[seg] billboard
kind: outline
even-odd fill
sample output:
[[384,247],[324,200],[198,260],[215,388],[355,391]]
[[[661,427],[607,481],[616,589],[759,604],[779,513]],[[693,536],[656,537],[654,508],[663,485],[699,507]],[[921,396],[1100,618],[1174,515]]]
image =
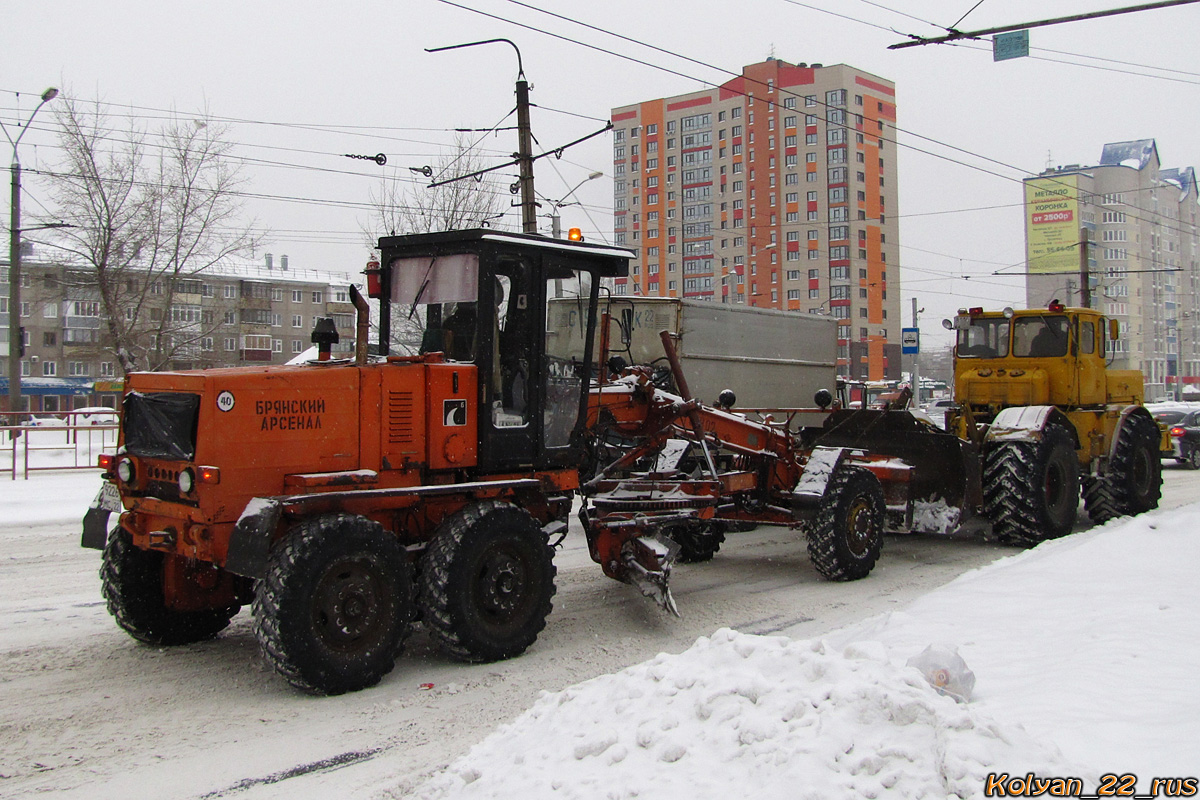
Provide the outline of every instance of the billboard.
[[1035,274],[1079,272],[1079,249],[1080,229],[1078,176],[1073,173],[1049,178],[1030,179],[1025,181],[1025,199],[1028,273]]

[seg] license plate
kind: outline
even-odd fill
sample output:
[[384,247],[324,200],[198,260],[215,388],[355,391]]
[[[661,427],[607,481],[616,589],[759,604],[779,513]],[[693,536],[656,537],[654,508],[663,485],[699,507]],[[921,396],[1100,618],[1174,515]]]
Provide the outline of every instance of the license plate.
[[123,509],[118,489],[113,483],[104,482],[98,494],[93,502],[92,507],[99,508],[112,512],[121,512]]

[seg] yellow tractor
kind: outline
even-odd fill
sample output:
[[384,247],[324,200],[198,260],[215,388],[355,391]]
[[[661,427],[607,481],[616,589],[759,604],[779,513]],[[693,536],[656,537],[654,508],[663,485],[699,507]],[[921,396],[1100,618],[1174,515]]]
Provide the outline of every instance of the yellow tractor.
[[947,429],[979,446],[982,454],[983,510],[998,537],[1026,545],[1067,534],[1074,525],[1081,491],[1089,518],[1098,523],[1156,508],[1161,494],[1160,428],[1143,404],[1143,378],[1139,371],[1108,369],[1120,326],[1094,309],[1067,308],[1055,300],[1045,309],[985,311],[981,308],[964,309],[943,325],[957,333],[954,362],[956,411],[947,416]]

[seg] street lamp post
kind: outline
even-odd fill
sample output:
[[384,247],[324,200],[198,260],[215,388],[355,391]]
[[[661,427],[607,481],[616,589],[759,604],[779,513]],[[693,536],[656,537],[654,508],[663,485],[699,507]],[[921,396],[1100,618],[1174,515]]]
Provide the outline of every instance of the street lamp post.
[[58,95],[58,89],[51,87],[42,93],[40,102],[23,126],[18,125],[18,131],[15,141],[9,133],[6,126],[0,125],[13,148],[13,159],[11,165],[12,184],[11,203],[9,291],[9,364],[8,409],[11,413],[22,411],[20,379],[21,375],[20,355],[21,351],[20,305],[21,254],[20,249],[21,221],[20,201],[21,189],[21,169],[18,146],[39,110]]
[[549,215],[552,223],[552,238],[557,239],[561,238],[561,218],[559,212],[561,207],[577,203],[578,201],[567,202],[567,199],[573,195],[584,183],[602,177],[603,173],[599,171],[591,173],[566,193],[557,201],[550,201],[552,211]]

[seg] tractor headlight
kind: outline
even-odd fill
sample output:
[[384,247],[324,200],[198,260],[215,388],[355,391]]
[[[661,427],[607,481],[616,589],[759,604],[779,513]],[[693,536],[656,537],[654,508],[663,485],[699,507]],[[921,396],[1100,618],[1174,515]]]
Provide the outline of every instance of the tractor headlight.
[[118,461],[116,467],[116,475],[121,482],[127,484],[131,484],[134,480],[136,474],[133,462],[127,458],[123,458]]
[[178,482],[178,486],[181,493],[185,495],[191,494],[195,486],[195,477],[191,468],[186,468],[179,473]]

